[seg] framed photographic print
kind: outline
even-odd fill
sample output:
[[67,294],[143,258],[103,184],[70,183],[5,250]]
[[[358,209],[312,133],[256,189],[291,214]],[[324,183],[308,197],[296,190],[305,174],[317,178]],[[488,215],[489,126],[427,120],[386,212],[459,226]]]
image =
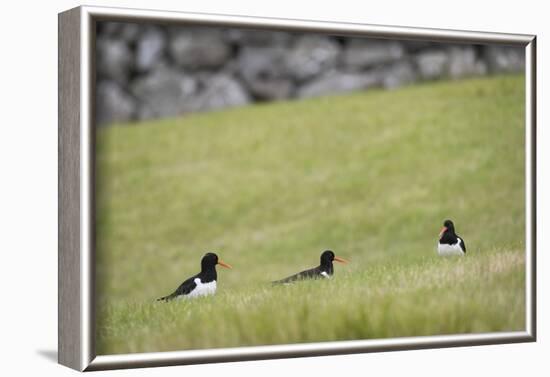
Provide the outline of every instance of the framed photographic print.
[[535,341],[536,336],[535,267],[535,88],[536,38],[530,35],[431,29],[80,6],[59,14],[59,363],[81,371],[107,369]]

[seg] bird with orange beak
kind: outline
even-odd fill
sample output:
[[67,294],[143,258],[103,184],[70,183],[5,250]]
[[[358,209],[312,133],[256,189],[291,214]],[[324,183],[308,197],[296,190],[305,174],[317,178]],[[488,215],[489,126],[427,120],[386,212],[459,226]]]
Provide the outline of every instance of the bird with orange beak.
[[221,260],[218,257],[215,253],[206,253],[201,260],[201,271],[197,274],[187,279],[170,295],[159,298],[157,301],[168,301],[180,298],[191,298],[212,295],[216,292],[217,284],[217,278],[216,265],[231,269],[232,267]]
[[454,224],[451,220],[445,220],[444,225],[440,232],[439,236],[438,247],[438,253],[440,256],[459,255],[465,255],[466,251],[466,248],[464,240],[456,234]]
[[333,251],[327,250],[321,254],[320,259],[320,265],[316,267],[306,270],[300,272],[283,279],[272,282],[275,284],[285,284],[300,280],[310,279],[329,278],[333,275],[334,271],[333,262],[334,261],[346,264],[349,262],[342,258],[335,255]]

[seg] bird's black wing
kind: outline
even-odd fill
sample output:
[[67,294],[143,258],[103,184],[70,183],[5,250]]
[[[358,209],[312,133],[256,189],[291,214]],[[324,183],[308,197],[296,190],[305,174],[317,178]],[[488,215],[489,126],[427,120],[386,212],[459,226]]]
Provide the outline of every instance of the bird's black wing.
[[460,246],[464,253],[466,253],[466,248],[465,243],[462,237],[458,236],[458,237],[460,240]]
[[285,284],[300,280],[309,279],[313,279],[322,277],[321,272],[319,267],[315,267],[307,270],[302,271],[298,273],[285,278],[280,280],[274,281],[273,284]]
[[198,276],[196,275],[186,280],[171,294],[160,298],[156,300],[159,301],[168,301],[182,295],[186,295],[190,293],[196,286],[195,279]]

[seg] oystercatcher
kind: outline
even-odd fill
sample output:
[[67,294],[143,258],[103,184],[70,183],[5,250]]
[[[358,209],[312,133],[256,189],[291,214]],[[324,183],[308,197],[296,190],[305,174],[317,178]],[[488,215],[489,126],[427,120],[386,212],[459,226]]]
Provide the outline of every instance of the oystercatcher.
[[333,260],[342,263],[348,263],[348,261],[342,258],[335,256],[334,252],[330,250],[326,250],[321,254],[320,259],[320,265],[311,269],[305,270],[293,275],[283,279],[272,282],[275,284],[284,284],[293,282],[299,280],[309,279],[328,278],[333,275],[334,271],[333,264]]
[[445,220],[444,225],[440,232],[439,236],[438,247],[438,254],[442,256],[453,255],[464,255],[466,252],[466,247],[463,239],[456,234],[453,222],[450,220]]
[[156,301],[167,301],[178,298],[190,298],[210,295],[215,293],[216,289],[217,272],[215,267],[219,264],[220,266],[231,269],[232,267],[220,260],[215,253],[206,253],[201,260],[201,272],[184,281],[172,294],[160,298]]

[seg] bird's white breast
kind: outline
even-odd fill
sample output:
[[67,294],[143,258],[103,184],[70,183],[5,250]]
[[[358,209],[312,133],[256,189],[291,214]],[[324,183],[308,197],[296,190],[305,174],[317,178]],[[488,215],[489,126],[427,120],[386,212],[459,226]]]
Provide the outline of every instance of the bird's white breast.
[[329,274],[325,271],[323,271],[319,274],[321,275],[325,278],[328,278],[326,279],[330,278]]
[[214,294],[216,291],[216,281],[214,281],[206,283],[202,283],[201,279],[199,278],[195,278],[194,281],[196,285],[196,286],[190,293],[185,296],[190,298],[197,297],[206,296]]
[[463,257],[464,253],[460,245],[461,240],[459,237],[457,243],[453,244],[439,244],[438,242],[438,254],[441,256],[459,255]]

